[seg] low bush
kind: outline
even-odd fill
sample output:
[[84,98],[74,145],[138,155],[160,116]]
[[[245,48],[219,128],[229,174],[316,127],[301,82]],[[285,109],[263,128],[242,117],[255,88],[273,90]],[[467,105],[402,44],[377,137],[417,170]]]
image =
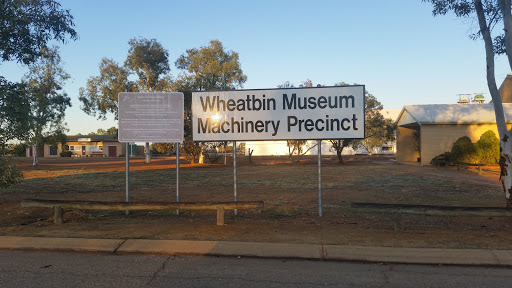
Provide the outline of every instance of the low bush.
[[452,161],[464,162],[471,163],[475,163],[478,161],[477,150],[475,146],[471,140],[468,136],[463,136],[456,140],[451,149],[450,153]]
[[70,157],[72,156],[72,152],[70,151],[64,151],[60,153],[60,156],[63,157]]
[[430,163],[432,165],[442,165],[440,166],[450,165],[448,164],[452,161],[451,158],[451,153],[449,152],[445,152],[445,153],[438,155],[433,158]]
[[491,129],[487,131],[481,135],[480,139],[476,142],[477,156],[481,164],[498,164],[499,162],[500,154],[499,149],[500,151],[500,142],[497,136]]
[[16,165],[12,164],[7,160],[1,157],[0,158],[0,188],[6,188],[11,187],[17,184],[22,181],[23,177],[22,173],[16,170]]

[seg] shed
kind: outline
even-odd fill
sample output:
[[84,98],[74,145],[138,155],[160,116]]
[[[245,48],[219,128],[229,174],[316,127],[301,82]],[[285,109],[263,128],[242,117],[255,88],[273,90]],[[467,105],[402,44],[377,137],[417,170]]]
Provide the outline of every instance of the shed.
[[[396,156],[398,162],[419,162],[423,165],[429,165],[432,158],[438,155],[451,150],[453,143],[459,138],[463,136],[467,136],[474,142],[478,141],[481,135],[488,130],[492,130],[498,135],[493,104],[434,104],[430,105],[405,105],[401,111],[397,119],[397,151]],[[512,125],[512,104],[503,104],[508,130]]]

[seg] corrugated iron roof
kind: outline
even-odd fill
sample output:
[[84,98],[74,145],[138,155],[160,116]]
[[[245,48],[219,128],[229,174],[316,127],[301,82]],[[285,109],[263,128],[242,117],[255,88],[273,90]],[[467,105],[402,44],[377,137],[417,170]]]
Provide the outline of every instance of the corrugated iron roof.
[[[422,125],[435,124],[492,124],[496,123],[494,108],[493,104],[433,104],[429,105],[405,105],[399,115],[396,121],[399,126],[415,123]],[[512,123],[512,104],[503,104],[503,107],[507,123]]]

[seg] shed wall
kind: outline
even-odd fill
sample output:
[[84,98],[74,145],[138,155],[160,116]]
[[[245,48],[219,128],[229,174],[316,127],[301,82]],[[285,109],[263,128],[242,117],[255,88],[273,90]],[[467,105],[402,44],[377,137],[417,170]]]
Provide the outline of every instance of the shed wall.
[[[432,158],[442,153],[450,151],[454,142],[459,138],[463,136],[467,136],[474,142],[478,141],[481,135],[488,130],[494,131],[499,138],[496,124],[484,124],[480,125],[421,125],[421,165],[429,165]],[[510,130],[510,125],[507,126]]]
[[415,130],[402,127],[398,127],[397,131],[396,150],[396,158],[398,162],[417,162],[417,158],[420,157],[419,152],[414,150],[414,144],[413,133]]

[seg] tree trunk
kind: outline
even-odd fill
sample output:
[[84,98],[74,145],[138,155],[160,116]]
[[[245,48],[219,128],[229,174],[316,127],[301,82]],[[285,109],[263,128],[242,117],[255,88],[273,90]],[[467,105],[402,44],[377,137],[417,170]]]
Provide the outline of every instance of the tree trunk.
[[[494,54],[492,38],[490,32],[485,16],[483,6],[481,0],[474,0],[475,9],[478,19],[480,29],[485,45],[487,67],[486,68],[487,82],[488,86],[494,106],[497,127],[500,138],[500,161],[501,173],[500,178],[505,194],[507,207],[512,207],[512,202],[510,196],[512,189],[512,162],[511,158],[512,148],[512,142],[511,133],[507,129],[502,102],[501,96],[498,90],[495,78],[495,73]],[[512,52],[509,50],[507,54]]]
[[199,160],[198,163],[200,164],[204,164],[204,156],[202,148],[201,149],[199,156]]
[[511,4],[511,0],[498,0],[498,2],[501,12],[503,16],[504,31],[505,37],[505,43],[506,53],[509,63],[509,65],[512,69],[512,23]]
[[339,149],[336,149],[338,160],[338,164],[344,164],[342,156],[342,152],[343,148]]
[[150,164],[151,162],[151,154],[150,149],[149,142],[146,142],[145,145],[145,164]]
[[37,166],[38,164],[38,159],[37,155],[38,149],[38,142],[36,141],[33,147],[33,166]]

